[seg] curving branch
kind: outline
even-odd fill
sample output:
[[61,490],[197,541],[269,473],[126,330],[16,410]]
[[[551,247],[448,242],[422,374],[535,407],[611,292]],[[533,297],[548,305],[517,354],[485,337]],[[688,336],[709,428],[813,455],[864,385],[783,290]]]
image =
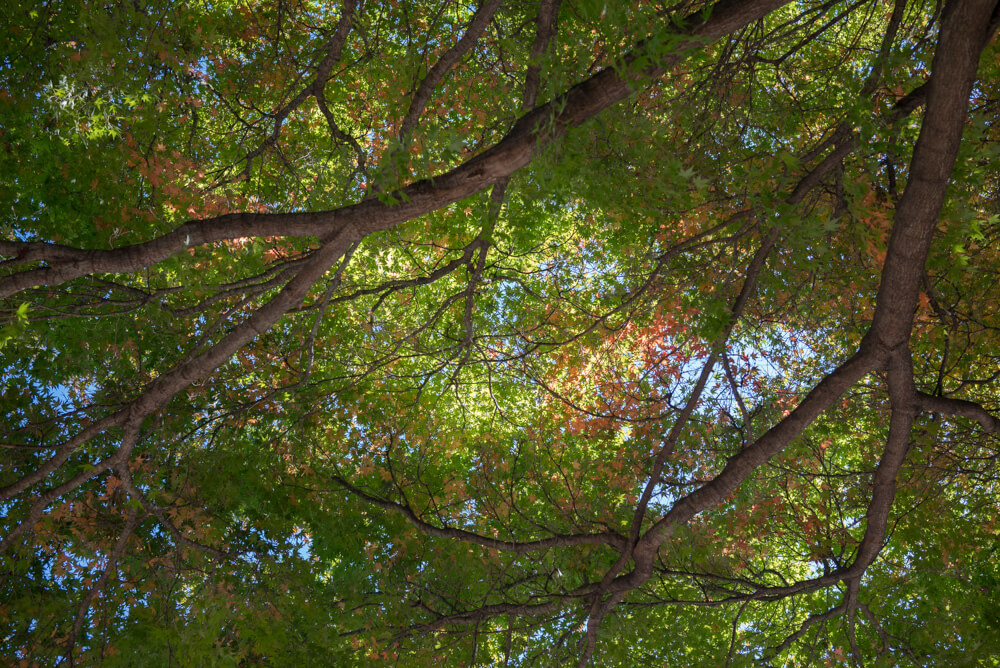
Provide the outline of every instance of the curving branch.
[[[254,236],[250,230],[255,224],[271,228],[283,220],[296,232],[306,235],[316,232],[322,243],[281,291],[206,351],[184,361],[155,379],[130,403],[74,435],[43,466],[0,491],[0,498],[8,498],[38,483],[68,459],[83,443],[110,427],[128,425],[135,431],[141,421],[192,383],[208,375],[243,346],[275,324],[287,311],[298,306],[312,287],[352,245],[372,233],[452,203],[506,177],[530,162],[542,147],[630,94],[635,82],[661,76],[668,67],[680,61],[688,51],[724,35],[784,4],[788,0],[754,0],[740,3],[720,2],[707,20],[700,12],[683,21],[689,39],[659,62],[638,69],[633,66],[645,46],[626,59],[623,69],[606,68],[554,100],[525,115],[499,144],[437,179],[419,181],[392,194],[395,204],[370,199],[334,212],[265,215],[245,214],[221,217],[230,224],[218,229],[208,221],[189,222],[159,239],[115,251],[87,251],[58,246],[57,255],[77,258],[62,265],[31,270],[0,279],[0,298],[48,282],[61,282],[94,271],[137,270],[155,258],[164,259],[177,250],[198,243],[223,239],[235,227],[245,231],[238,236]],[[81,485],[98,472],[119,463],[117,459],[132,447],[123,445],[113,458],[42,495],[32,507],[29,519],[0,542],[0,552],[22,533],[54,498]],[[2,242],[0,253],[9,254],[16,242]]]
[[[935,81],[928,94],[927,110],[911,163],[910,180],[898,206],[871,327],[857,353],[819,383],[791,413],[750,446],[731,458],[721,473],[710,482],[677,502],[668,514],[643,536],[643,549],[649,551],[663,541],[671,527],[720,502],[754,470],[779,451],[849,387],[867,373],[884,364],[900,350],[904,350],[909,364],[908,342],[923,268],[959,146],[968,100],[980,53],[985,43],[985,28],[996,4],[990,0],[979,0],[958,5],[942,24],[940,44],[933,62]],[[906,439],[912,419],[910,415],[906,420]],[[897,385],[892,391],[899,393],[908,391]],[[979,32],[980,39],[967,38]],[[904,430],[901,422],[896,430]]]
[[[312,256],[280,292],[207,350],[186,360],[158,377],[144,388],[138,396],[115,412],[95,422],[73,436],[60,447],[56,455],[30,474],[0,490],[0,499],[8,498],[36,484],[63,464],[75,450],[95,436],[111,427],[124,426],[136,432],[142,420],[156,411],[177,393],[210,373],[244,345],[268,329],[289,310],[301,303],[310,289],[359,237],[351,227],[345,232],[332,239]],[[75,488],[99,472],[119,463],[114,459],[132,447],[123,445],[117,453],[93,469],[80,473],[69,482],[58,487],[60,494]],[[46,504],[53,499],[50,492],[42,496]],[[6,539],[0,545],[0,552],[8,546]]]
[[979,404],[971,401],[930,395],[918,391],[917,396],[918,405],[923,411],[946,415],[955,415],[968,418],[977,422],[986,432],[995,434],[1000,433],[1000,420]]
[[[909,348],[919,288],[959,145],[979,55],[996,21],[996,0],[959,0],[949,4],[942,24],[931,81],[896,105],[901,114],[926,100],[926,112],[895,218],[872,321],[857,351],[819,382],[788,415],[731,457],[719,473],[680,500],[643,532],[643,525],[667,458],[697,407],[721,347],[751,297],[780,228],[772,230],[749,265],[727,329],[703,368],[692,394],[661,445],[626,538],[614,532],[561,535],[534,541],[503,541],[427,521],[410,506],[375,496],[337,476],[335,482],[363,501],[400,515],[423,533],[520,555],[572,545],[609,545],[621,556],[601,579],[573,590],[541,595],[540,602],[497,604],[440,616],[411,630],[424,633],[453,625],[470,625],[499,614],[549,614],[572,603],[590,611],[581,666],[592,657],[601,620],[632,591],[648,582],[667,537],[698,514],[720,505],[745,481],[796,438],[842,395],[873,371],[885,371],[891,411],[889,429],[874,476],[864,535],[850,564],[824,576],[779,587],[733,584],[724,590],[734,595],[711,604],[769,600],[847,581],[849,592],[841,606],[809,618],[774,651],[780,652],[814,625],[847,611],[854,654],[853,622],[859,581],[883,548],[900,470],[907,455],[914,421],[920,410],[974,419],[987,433],[1000,433],[1000,420],[978,403],[929,395],[916,391]],[[32,500],[26,518],[0,542],[0,552],[36,523],[49,502],[111,467],[121,471],[127,491],[179,541],[225,558],[226,552],[194,544],[166,519],[164,511],[138,491],[129,478],[127,460],[139,436],[139,425],[190,384],[208,376],[237,351],[301,305],[313,289],[364,237],[491,187],[501,205],[506,180],[554,140],[629,94],[637,83],[663,74],[685,51],[742,26],[783,3],[776,0],[722,1],[709,18],[688,17],[684,34],[692,39],[657,64],[640,67],[642,46],[620,68],[603,70],[545,105],[535,107],[538,73],[527,70],[523,107],[532,107],[497,145],[445,174],[406,186],[380,200],[371,199],[333,211],[298,214],[236,215],[187,223],[158,239],[115,250],[85,250],[35,242],[0,241],[5,266],[28,268],[0,279],[0,298],[34,287],[64,282],[89,273],[113,273],[148,266],[190,246],[224,240],[240,228],[239,236],[256,236],[262,229],[320,238],[320,247],[281,276],[285,287],[213,345],[192,355],[148,384],[131,402],[69,438],[37,469],[0,491],[0,499],[10,499],[44,481],[94,436],[115,427],[126,431],[119,449],[93,469],[56,485]],[[464,297],[465,351],[472,346],[473,295],[484,270],[488,237],[486,229],[461,256],[419,279],[391,282],[352,294],[381,293],[434,281],[464,265],[473,267],[469,288],[445,301],[435,318]],[[832,151],[796,185],[786,201],[800,203],[854,147],[849,134],[835,131]],[[463,53],[448,52],[420,84],[407,118],[414,127],[433,90]],[[542,54],[558,10],[558,2],[545,2],[539,15],[536,45]],[[480,35],[501,3],[493,0],[480,7],[459,44],[477,29]],[[324,293],[308,344],[307,373],[320,320],[327,306],[349,296],[333,297],[332,286]],[[96,593],[96,588],[78,612],[74,639]],[[889,28],[895,30],[906,3],[896,2]],[[131,530],[123,532],[113,552],[120,556]],[[312,92],[323,107],[321,86]],[[879,55],[884,59],[890,39],[886,39]]]
[[821,613],[815,613],[806,618],[800,625],[798,629],[787,637],[778,645],[772,648],[769,648],[766,654],[769,657],[774,657],[780,654],[805,635],[811,627],[819,623],[823,623],[844,614],[847,610],[847,602],[846,598],[837,606]]
[[399,514],[413,526],[428,535],[453,539],[490,549],[517,554],[524,554],[556,548],[578,545],[608,545],[621,549],[624,545],[623,537],[613,532],[607,532],[599,534],[558,534],[548,538],[529,541],[507,541],[491,538],[452,527],[439,527],[423,520],[407,505],[387,500],[368,493],[339,476],[332,479],[338,484],[355,496],[370,504]]
[[557,19],[562,0],[541,0],[539,7],[539,12],[536,20],[537,24],[536,37],[533,43],[530,54],[530,63],[525,75],[524,93],[522,99],[522,109],[526,111],[535,106],[540,92],[541,78],[541,66],[538,62],[547,51],[557,31]]
[[393,638],[393,642],[408,636],[431,632],[455,625],[473,625],[500,615],[535,615],[548,614],[558,610],[566,605],[566,601],[558,600],[534,604],[496,604],[483,606],[473,610],[445,615],[441,615],[433,621],[411,627]]

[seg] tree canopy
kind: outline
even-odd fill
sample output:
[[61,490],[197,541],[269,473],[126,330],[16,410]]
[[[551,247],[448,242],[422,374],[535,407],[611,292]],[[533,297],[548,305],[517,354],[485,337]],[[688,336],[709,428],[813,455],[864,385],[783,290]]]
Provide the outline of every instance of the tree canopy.
[[46,0],[5,6],[0,55],[0,653],[10,665],[686,665],[998,665],[1000,650],[1000,54],[997,0],[758,0],[605,2],[601,0],[88,1]]

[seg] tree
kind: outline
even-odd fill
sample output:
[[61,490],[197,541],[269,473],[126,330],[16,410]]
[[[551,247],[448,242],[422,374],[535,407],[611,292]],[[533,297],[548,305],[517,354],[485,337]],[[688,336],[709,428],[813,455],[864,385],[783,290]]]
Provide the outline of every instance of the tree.
[[7,8],[0,76],[2,372],[0,615],[4,656],[25,665],[373,664],[634,665],[996,665],[1000,627],[998,302],[1000,10],[995,0],[818,2],[606,3],[593,0],[325,2],[152,2],[53,2]]

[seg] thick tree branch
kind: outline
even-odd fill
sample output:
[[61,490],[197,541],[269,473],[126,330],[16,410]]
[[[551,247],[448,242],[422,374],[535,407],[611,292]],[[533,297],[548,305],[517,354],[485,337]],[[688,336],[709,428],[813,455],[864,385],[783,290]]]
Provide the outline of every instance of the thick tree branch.
[[753,472],[785,447],[848,389],[878,365],[879,359],[870,351],[864,348],[821,380],[787,416],[757,439],[754,443],[730,458],[721,472],[709,482],[676,502],[669,512],[643,535],[636,548],[637,559],[641,557],[644,577],[651,568],[652,559],[657,549],[677,525],[688,521],[698,513],[721,503]]
[[843,614],[847,609],[847,603],[846,599],[837,606],[822,613],[815,613],[806,618],[800,625],[798,629],[787,637],[778,645],[772,648],[767,651],[767,656],[772,657],[776,656],[780,654],[805,635],[814,624],[826,622]]
[[[858,353],[821,381],[787,417],[734,457],[714,479],[675,503],[672,509],[643,536],[636,548],[637,566],[618,586],[631,586],[648,578],[652,557],[676,524],[685,522],[699,512],[718,504],[757,468],[782,449],[839,396],[868,372],[888,362],[893,410],[889,438],[875,478],[875,488],[867,516],[867,532],[853,564],[830,578],[847,579],[861,575],[875,557],[881,546],[895,488],[895,476],[905,456],[916,403],[908,344],[923,267],[958,150],[970,90],[986,35],[985,28],[996,4],[993,0],[978,0],[958,4],[945,20],[933,64],[935,85],[929,91],[926,114],[911,163],[911,178],[898,206],[887,258],[897,254],[903,259],[886,262],[872,325]],[[824,584],[826,577],[810,581],[811,586]],[[968,40],[970,34],[979,36]]]
[[522,110],[530,110],[536,105],[540,91],[541,79],[541,67],[538,62],[548,50],[550,44],[556,33],[556,26],[561,0],[541,0],[539,6],[539,12],[536,20],[537,24],[536,36],[531,49],[529,63],[525,77],[524,93],[522,99]]
[[942,23],[940,40],[932,62],[932,82],[928,92],[926,110],[911,162],[907,186],[896,208],[870,332],[873,343],[889,351],[906,344],[910,337],[920,284],[925,264],[959,148],[972,86],[981,52],[986,42],[990,20],[996,5],[995,0],[970,0],[951,3]]
[[970,401],[944,397],[940,397],[918,392],[917,396],[918,404],[923,411],[947,415],[956,415],[975,420],[986,432],[995,434],[1000,433],[1000,420],[984,408],[980,404]]
[[32,287],[60,284],[86,274],[135,271],[165,259],[189,247],[235,238],[262,236],[316,236],[326,240],[352,227],[361,237],[390,228],[479,192],[529,164],[545,147],[605,109],[628,97],[641,82],[657,79],[696,48],[736,30],[785,4],[788,0],[725,0],[716,4],[708,20],[699,12],[680,21],[686,28],[683,34],[692,39],[679,43],[674,50],[654,64],[635,71],[634,65],[648,46],[642,45],[624,60],[624,67],[604,69],[560,96],[524,115],[499,143],[465,163],[439,176],[418,181],[391,193],[385,199],[370,199],[333,211],[274,214],[232,214],[211,219],[191,221],[154,240],[115,250],[82,250],[54,244],[34,242],[27,246],[20,242],[0,241],[0,254],[18,258],[20,262],[44,261],[50,264],[0,278],[0,300]]

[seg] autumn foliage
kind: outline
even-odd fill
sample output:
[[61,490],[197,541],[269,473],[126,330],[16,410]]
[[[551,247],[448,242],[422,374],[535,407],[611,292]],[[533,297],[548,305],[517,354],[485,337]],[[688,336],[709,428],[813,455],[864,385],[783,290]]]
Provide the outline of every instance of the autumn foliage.
[[998,292],[1000,213],[1000,12],[996,0],[664,3],[585,0],[150,2],[15,3],[5,10],[0,47],[0,661],[8,665],[597,665],[602,666],[995,665],[1000,651],[1000,353]]

